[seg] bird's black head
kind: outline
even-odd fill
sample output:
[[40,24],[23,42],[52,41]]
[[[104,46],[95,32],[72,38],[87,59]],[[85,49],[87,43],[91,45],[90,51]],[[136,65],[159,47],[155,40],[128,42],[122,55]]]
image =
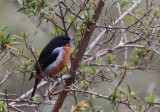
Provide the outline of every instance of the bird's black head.
[[57,36],[52,39],[46,46],[42,51],[40,57],[45,56],[52,53],[52,52],[55,48],[65,46],[67,43],[68,45],[71,39],[70,38],[66,36],[60,35],[61,36]]
[[58,46],[56,47],[60,47],[65,45],[69,43],[71,39],[70,38],[66,36],[60,35],[61,36],[57,36],[53,38],[52,42]]

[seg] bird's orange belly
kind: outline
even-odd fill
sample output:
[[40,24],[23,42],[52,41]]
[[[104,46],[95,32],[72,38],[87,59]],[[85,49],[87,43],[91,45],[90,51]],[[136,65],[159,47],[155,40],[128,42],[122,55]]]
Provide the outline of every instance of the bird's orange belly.
[[65,51],[62,57],[62,59],[60,63],[58,64],[56,68],[52,69],[51,73],[48,75],[51,77],[53,77],[63,70],[67,64],[69,59],[70,59],[71,52],[70,47],[66,46],[67,47],[63,47],[64,51]]

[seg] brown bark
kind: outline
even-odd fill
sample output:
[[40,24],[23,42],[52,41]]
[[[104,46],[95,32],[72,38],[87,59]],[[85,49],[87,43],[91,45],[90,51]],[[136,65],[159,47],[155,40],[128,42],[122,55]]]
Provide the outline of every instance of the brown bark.
[[[83,57],[87,47],[92,34],[95,28],[95,25],[101,13],[104,6],[104,4],[103,0],[99,0],[98,4],[94,12],[94,14],[92,18],[93,20],[94,18],[94,23],[88,23],[87,27],[90,31],[88,32],[87,30],[82,41],[78,48],[78,51],[76,56],[72,62],[71,63],[70,73],[73,77],[69,79],[68,79],[64,82],[66,82],[65,88],[67,88],[67,86],[69,86],[73,83],[75,74]],[[68,92],[66,91],[64,91],[60,93],[57,99],[54,107],[52,111],[53,112],[58,112],[61,107],[62,106],[64,101],[66,97]]]

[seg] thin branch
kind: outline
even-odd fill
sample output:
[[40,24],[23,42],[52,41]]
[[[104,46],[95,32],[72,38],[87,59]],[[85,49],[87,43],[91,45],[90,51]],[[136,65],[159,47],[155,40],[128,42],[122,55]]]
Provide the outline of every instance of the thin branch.
[[11,77],[11,75],[17,70],[12,70],[14,71],[8,72],[7,73],[3,79],[0,83],[1,86],[5,81]]
[[74,89],[65,89],[63,90],[58,92],[52,93],[52,95],[56,95],[63,92],[63,91],[72,92],[77,92],[89,94],[94,95],[98,97],[103,98],[109,100],[109,97],[95,92],[87,91]]
[[66,36],[68,36],[68,33],[66,27],[65,22],[64,18],[65,20],[64,16],[65,18],[65,15],[63,15],[62,8],[60,2],[59,3],[59,7],[61,15],[60,17],[62,21],[65,33]]
[[85,53],[85,55],[89,55],[88,54],[91,50],[96,44],[99,40],[101,38],[102,38],[106,31],[107,30],[103,30],[96,38],[90,45]]
[[[29,97],[33,90],[33,87],[32,89],[22,95],[17,99],[15,100],[17,101],[21,101],[21,100],[26,98]],[[62,78],[58,78],[56,82],[55,80],[54,83],[57,83],[62,80],[67,79],[71,77],[70,75],[63,75]],[[44,86],[50,82],[46,81],[43,81],[39,84],[38,84],[37,88],[43,87]],[[10,105],[13,105],[17,102],[11,102]]]

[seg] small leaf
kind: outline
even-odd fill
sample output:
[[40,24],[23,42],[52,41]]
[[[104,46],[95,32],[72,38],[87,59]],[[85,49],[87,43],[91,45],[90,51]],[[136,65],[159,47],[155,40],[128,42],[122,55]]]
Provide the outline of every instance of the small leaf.
[[22,35],[22,36],[25,40],[27,37],[26,32],[23,32]]
[[116,89],[114,92],[113,91],[111,95],[112,97],[110,101],[112,101],[110,102],[114,104],[116,101],[117,95],[116,97],[117,91]]
[[101,59],[102,58],[98,57],[96,59],[97,64],[101,64]]
[[93,70],[92,67],[86,66],[85,68],[85,72],[91,75],[95,72]]
[[130,95],[131,94],[127,93],[127,100],[130,101],[131,99],[130,100]]
[[32,100],[38,102],[40,102],[40,100],[36,94],[33,98],[32,96]]
[[45,15],[45,17],[44,15],[45,19],[52,19],[52,16]]
[[83,107],[88,107],[88,105],[86,104],[84,104]]
[[0,34],[5,32],[8,28],[8,26],[5,26],[0,29]]
[[71,15],[72,20],[76,19],[75,18],[75,15]]
[[67,23],[71,23],[71,19],[69,15],[67,18]]
[[131,91],[132,92],[130,87],[131,86],[127,84],[128,91],[129,95],[131,95]]
[[79,101],[77,105],[77,106],[82,107],[82,106],[84,102],[83,101]]
[[93,0],[89,0],[89,2],[90,2],[94,5],[96,5],[96,2]]
[[34,9],[27,9],[28,12],[33,13],[35,12]]
[[143,106],[140,104],[136,107],[138,107],[138,112],[141,112]]
[[1,101],[0,101],[0,111],[3,107],[4,109],[5,103]]
[[86,86],[89,86],[89,82],[85,82]]
[[57,26],[54,25],[54,32],[58,34],[59,34],[59,30]]
[[33,69],[32,65],[29,65],[27,68],[28,72],[32,72],[32,67]]
[[127,0],[119,0],[119,2],[121,6],[122,7],[123,7],[127,4]]
[[12,49],[13,47],[7,44],[5,44],[8,48]]
[[17,11],[18,12],[24,11],[27,7],[25,6],[20,7]]
[[109,64],[113,63],[113,56],[109,53],[110,54],[106,53],[106,60]]
[[83,85],[84,85],[82,81],[79,83],[79,87],[81,91],[83,89]]
[[145,98],[148,104],[154,104],[155,103],[154,98],[155,100],[155,95],[153,91],[148,98],[148,96],[145,96]]

